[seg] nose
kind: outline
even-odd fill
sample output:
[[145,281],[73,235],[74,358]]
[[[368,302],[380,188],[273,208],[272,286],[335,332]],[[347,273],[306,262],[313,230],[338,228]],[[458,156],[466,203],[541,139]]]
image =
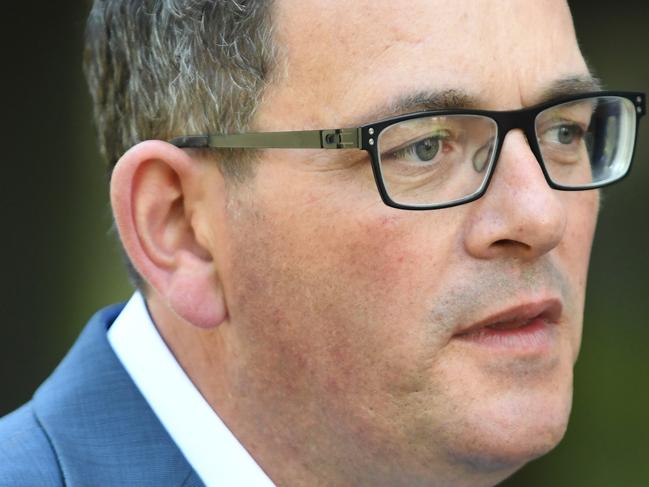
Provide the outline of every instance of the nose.
[[509,256],[527,260],[532,260],[554,249],[564,236],[567,220],[566,211],[557,191],[549,187],[539,164],[531,150],[523,133],[519,129],[508,133],[504,141],[494,173],[486,193],[482,198],[474,203],[471,216],[467,221],[464,236],[464,244],[467,252],[477,258],[486,259]]

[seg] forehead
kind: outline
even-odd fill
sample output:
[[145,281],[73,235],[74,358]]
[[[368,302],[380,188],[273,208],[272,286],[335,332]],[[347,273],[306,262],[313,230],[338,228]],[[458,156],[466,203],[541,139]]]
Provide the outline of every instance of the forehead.
[[332,1],[278,0],[274,12],[277,40],[284,55],[275,85],[269,89],[269,101],[279,103],[283,110],[302,114],[287,121],[294,125],[282,129],[359,123],[358,114],[368,112],[374,107],[411,94],[437,90],[459,90],[478,100],[483,108],[510,109],[532,104],[547,87],[559,79],[586,74],[587,70],[576,41],[569,9],[564,0],[413,0],[406,2],[378,0]]

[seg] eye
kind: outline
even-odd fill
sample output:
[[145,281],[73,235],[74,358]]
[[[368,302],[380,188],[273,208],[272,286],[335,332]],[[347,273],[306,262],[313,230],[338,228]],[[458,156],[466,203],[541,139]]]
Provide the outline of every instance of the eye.
[[449,135],[445,133],[436,133],[426,137],[406,142],[399,147],[390,151],[383,155],[384,159],[389,159],[396,160],[413,164],[428,165],[434,162],[446,152],[450,150],[448,146],[448,142]]
[[438,153],[440,149],[440,142],[439,138],[434,137],[430,137],[416,143],[414,147],[415,152],[417,156],[421,161],[425,161],[427,162],[433,160]]
[[585,136],[585,132],[578,124],[561,124],[548,130],[547,135],[550,142],[557,142],[562,145],[570,145],[580,141]]

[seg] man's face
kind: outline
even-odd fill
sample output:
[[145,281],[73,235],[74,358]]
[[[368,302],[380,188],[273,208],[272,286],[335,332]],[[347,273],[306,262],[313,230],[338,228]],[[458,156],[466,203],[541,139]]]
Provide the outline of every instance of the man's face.
[[[375,187],[367,154],[361,151],[265,150],[254,178],[231,189],[227,229],[219,229],[230,241],[227,267],[220,270],[229,311],[227,330],[237,362],[230,365],[241,406],[264,403],[257,426],[294,435],[295,442],[322,454],[322,468],[335,463],[339,471],[373,471],[388,484],[418,485],[432,468],[445,469],[448,479],[501,477],[555,446],[564,433],[571,405],[572,369],[579,348],[586,275],[598,204],[597,192],[561,192],[550,189],[521,131],[512,131],[506,138],[495,173],[485,196],[473,203],[449,209],[418,212],[393,209],[383,204]],[[558,80],[589,75],[577,45],[567,4],[560,0],[503,2],[499,0],[329,2],[279,1],[274,14],[278,39],[285,57],[256,118],[255,130],[296,130],[353,126],[374,121],[383,107],[404,96],[450,90],[471,95],[484,109],[505,110],[534,105]],[[468,328],[502,322],[500,329],[465,334]]]

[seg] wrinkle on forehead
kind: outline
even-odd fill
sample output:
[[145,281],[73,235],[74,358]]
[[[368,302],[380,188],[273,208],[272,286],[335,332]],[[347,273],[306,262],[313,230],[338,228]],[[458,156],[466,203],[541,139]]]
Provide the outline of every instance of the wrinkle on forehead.
[[[367,58],[375,57],[397,42],[407,46],[432,41],[427,47],[436,46],[442,49],[458,47],[462,49],[468,43],[474,45],[476,41],[489,42],[491,47],[514,54],[519,43],[552,41],[568,29],[574,33],[571,17],[565,0],[458,0],[452,2],[431,0],[412,0],[406,3],[396,3],[392,0],[357,1],[333,0],[326,2],[303,0],[279,0],[274,13],[280,39],[284,41],[292,56],[302,56],[315,62],[335,58],[348,60],[358,53]],[[534,30],[543,31],[543,36],[529,35]]]
[[341,126],[357,118],[359,111],[365,112],[380,101],[418,91],[460,89],[490,103],[487,109],[513,109],[532,104],[537,83],[549,84],[552,80],[540,79],[549,72],[556,72],[558,77],[588,72],[576,43],[570,14],[565,0],[456,0],[452,1],[413,0],[403,4],[385,0],[329,1],[325,3],[306,0],[278,0],[275,13],[278,41],[285,51],[285,71],[278,85],[291,94],[280,101],[284,105],[311,116],[310,127],[300,124],[298,128],[315,128],[321,124]]

